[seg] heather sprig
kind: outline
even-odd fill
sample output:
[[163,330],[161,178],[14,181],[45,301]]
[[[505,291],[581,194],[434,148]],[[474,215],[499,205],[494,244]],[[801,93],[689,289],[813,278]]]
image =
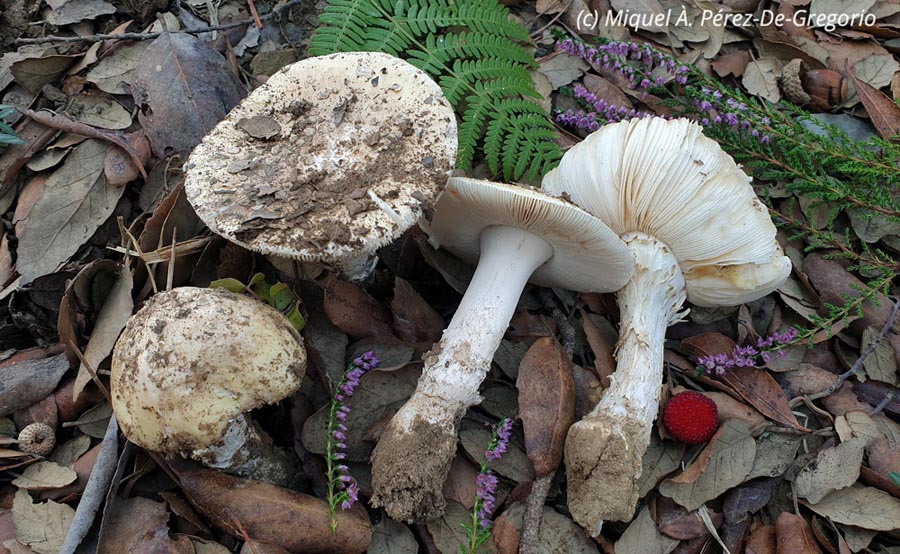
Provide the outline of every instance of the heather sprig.
[[326,458],[326,473],[332,533],[336,531],[336,511],[338,507],[342,510],[347,510],[358,501],[359,488],[357,482],[349,473],[349,469],[343,461],[346,457],[345,450],[347,446],[345,442],[347,429],[346,423],[350,410],[348,403],[360,381],[365,374],[377,367],[379,360],[373,351],[367,351],[357,358],[349,365],[337,387],[330,408],[327,425]]
[[779,349],[794,342],[799,334],[796,328],[790,328],[784,333],[776,332],[765,338],[758,338],[755,346],[751,345],[745,346],[736,346],[731,354],[718,354],[698,357],[698,373],[704,372],[708,375],[722,376],[726,374],[729,369],[747,367],[757,367],[769,362],[774,358],[784,356],[784,351]]
[[489,462],[499,460],[507,450],[513,423],[512,418],[503,418],[494,428],[485,453],[485,460],[481,465],[480,472],[476,479],[475,504],[472,511],[472,521],[463,525],[469,535],[469,545],[460,545],[460,554],[477,554],[485,543],[491,536],[490,531],[492,524],[490,517],[495,507],[496,500],[495,495],[498,482],[498,478],[488,467]]

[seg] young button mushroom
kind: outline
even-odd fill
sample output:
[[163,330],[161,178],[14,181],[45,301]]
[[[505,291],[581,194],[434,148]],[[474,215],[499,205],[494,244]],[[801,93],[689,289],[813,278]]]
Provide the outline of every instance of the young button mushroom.
[[235,107],[194,149],[186,166],[185,192],[198,215],[214,232],[253,251],[322,264],[338,270],[354,279],[362,278],[375,266],[375,250],[397,238],[431,207],[453,168],[457,149],[456,115],[437,84],[425,73],[406,62],[387,54],[358,52],[310,58],[285,67]]
[[467,408],[480,402],[479,385],[485,376],[527,282],[582,291],[614,291],[623,286],[632,273],[633,255],[606,225],[575,206],[532,189],[463,178],[452,178],[438,201],[428,234],[433,243],[478,266],[457,311],[438,345],[425,357],[423,374],[412,397],[389,422],[373,452],[373,504],[384,506],[391,517],[398,520],[432,519],[441,515],[445,506],[441,489],[457,445],[457,427]]
[[789,275],[792,266],[775,241],[776,230],[765,207],[758,201],[748,177],[716,143],[702,135],[700,126],[685,119],[644,118],[605,126],[568,151],[557,168],[544,177],[543,191],[568,198],[605,222],[626,242],[635,255],[635,274],[618,296],[620,324],[616,371],[597,408],[570,429],[565,448],[569,508],[576,520],[592,534],[598,533],[603,520],[630,520],[638,497],[638,480],[656,412],[662,376],[664,339],[667,326],[678,320],[685,297],[695,305],[706,307],[736,305],[757,299],[775,290]]
[[140,447],[172,455],[184,455],[200,461],[206,465],[257,480],[283,485],[290,483],[294,472],[290,456],[273,445],[271,440],[245,413],[262,405],[280,401],[298,390],[305,371],[306,355],[302,339],[290,322],[275,309],[251,298],[223,290],[186,287],[156,294],[129,321],[114,348],[111,369],[111,394],[113,408],[125,436]]

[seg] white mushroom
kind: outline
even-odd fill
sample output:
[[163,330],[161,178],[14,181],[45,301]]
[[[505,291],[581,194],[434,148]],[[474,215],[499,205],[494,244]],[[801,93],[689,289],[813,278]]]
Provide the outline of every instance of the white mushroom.
[[274,446],[269,438],[245,413],[262,405],[280,401],[297,390],[305,373],[306,357],[302,339],[290,322],[275,309],[251,298],[222,290],[185,287],[155,294],[129,321],[114,348],[111,369],[111,393],[113,408],[126,438],[144,448],[172,455],[180,454],[202,461],[205,465],[259,480],[279,484],[289,483],[294,473],[289,455]]
[[543,194],[533,189],[462,178],[452,178],[437,203],[429,234],[433,242],[468,261],[479,264],[456,313],[438,345],[425,357],[424,371],[414,394],[385,428],[373,454],[373,503],[384,506],[391,517],[402,520],[437,518],[444,510],[442,486],[457,446],[457,427],[467,408],[480,402],[479,385],[485,376],[527,282],[582,291],[613,291],[623,286],[631,274],[633,257],[623,243],[602,222],[567,202]]
[[667,326],[679,319],[684,299],[703,307],[743,304],[772,292],[787,278],[792,266],[775,241],[776,230],[765,208],[754,194],[749,178],[715,142],[702,135],[700,126],[687,120],[650,118],[608,125],[593,133],[565,154],[559,167],[546,176],[541,187],[550,194],[565,196],[608,224],[626,243],[635,255],[635,274],[618,296],[620,323],[616,371],[611,378],[611,384],[594,410],[570,429],[565,446],[569,508],[576,520],[591,533],[598,533],[603,520],[630,520],[636,503],[641,464],[658,408],[658,398],[662,376],[664,339]]
[[193,151],[186,166],[185,193],[202,220],[214,231],[231,241],[258,252],[318,263],[340,270],[352,278],[363,278],[374,266],[376,249],[394,240],[431,207],[453,167],[457,149],[455,113],[437,84],[425,73],[406,62],[384,53],[342,53],[303,60],[282,69],[240,103]]

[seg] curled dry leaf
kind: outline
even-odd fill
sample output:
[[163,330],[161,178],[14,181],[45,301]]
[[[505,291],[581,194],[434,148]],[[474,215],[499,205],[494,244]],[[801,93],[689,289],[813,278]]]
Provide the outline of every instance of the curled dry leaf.
[[238,538],[243,537],[231,519],[237,520],[249,536],[273,543],[287,550],[315,554],[359,554],[365,551],[371,542],[373,531],[365,509],[358,505],[346,511],[337,510],[336,519],[338,532],[333,534],[330,527],[329,506],[324,500],[265,483],[230,476],[210,471],[194,471],[180,474],[181,485],[193,505],[217,527]]
[[[69,364],[65,354],[58,354],[54,356],[41,359],[27,359],[20,361],[12,359],[0,364],[0,416],[7,415],[35,404],[53,392],[63,375],[69,368]],[[36,355],[44,351],[35,349]]]
[[523,422],[526,451],[534,466],[536,475],[542,477],[555,471],[562,459],[565,438],[569,428],[574,422],[574,382],[572,374],[572,363],[560,344],[553,337],[544,337],[535,341],[527,352],[520,365],[517,380],[519,415]]
[[779,385],[767,371],[757,368],[745,367],[729,369],[720,379],[731,388],[746,402],[752,405],[761,413],[772,420],[786,425],[803,432],[811,431],[800,424],[792,412],[788,399]]
[[[104,173],[108,183],[113,186],[120,187],[136,179],[141,175],[141,171],[136,165],[136,160],[116,144],[110,144],[107,148],[104,160]],[[146,167],[151,155],[149,142],[141,130],[124,135],[124,139],[132,148],[142,165]]]
[[900,107],[893,100],[876,88],[857,78],[851,69],[848,73],[864,106],[879,134],[884,140],[889,140],[900,132]]
[[789,513],[783,511],[776,520],[777,554],[823,554],[816,541],[811,528],[807,522],[800,516]]
[[323,285],[324,295],[323,305],[326,315],[336,327],[348,335],[356,339],[375,336],[392,334],[391,324],[392,319],[388,310],[363,290],[355,285],[338,279],[330,274]]

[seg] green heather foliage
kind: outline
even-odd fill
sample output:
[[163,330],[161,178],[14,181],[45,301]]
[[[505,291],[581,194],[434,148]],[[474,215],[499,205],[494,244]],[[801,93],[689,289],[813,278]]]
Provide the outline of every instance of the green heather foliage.
[[12,107],[0,104],[0,145],[17,144],[23,144],[23,141],[17,137],[10,125],[5,122],[5,118],[13,112],[13,108]]
[[322,25],[313,36],[309,52],[315,55],[354,51],[380,51],[402,58],[431,75],[440,86],[460,116],[458,168],[470,169],[478,146],[482,147],[489,170],[508,179],[518,179],[527,174],[529,179],[540,177],[555,165],[561,157],[561,150],[554,141],[556,133],[548,114],[536,101],[542,97],[535,89],[530,73],[537,65],[532,55],[521,45],[529,39],[527,29],[511,19],[508,10],[495,0],[330,0],[319,20]]

